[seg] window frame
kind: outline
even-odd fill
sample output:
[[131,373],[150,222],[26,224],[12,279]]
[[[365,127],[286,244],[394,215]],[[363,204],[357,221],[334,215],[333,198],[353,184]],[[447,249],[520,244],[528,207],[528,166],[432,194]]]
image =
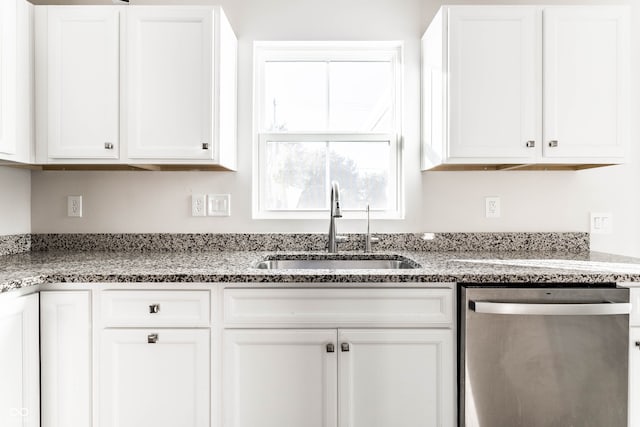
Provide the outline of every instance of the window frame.
[[[266,210],[263,203],[266,168],[261,167],[261,159],[265,159],[267,142],[347,142],[380,141],[389,142],[391,155],[389,172],[391,195],[390,204],[394,205],[396,209],[378,210],[371,210],[371,217],[377,219],[404,219],[403,171],[402,114],[403,64],[403,43],[398,41],[351,42],[254,42],[253,123],[252,178],[252,219],[326,219],[329,210]],[[393,104],[392,118],[393,128],[386,132],[348,132],[342,131],[300,132],[263,130],[265,114],[265,63],[271,61],[391,61],[393,68],[394,87],[392,96]],[[361,219],[366,218],[365,210],[347,210],[343,208],[343,219]]]

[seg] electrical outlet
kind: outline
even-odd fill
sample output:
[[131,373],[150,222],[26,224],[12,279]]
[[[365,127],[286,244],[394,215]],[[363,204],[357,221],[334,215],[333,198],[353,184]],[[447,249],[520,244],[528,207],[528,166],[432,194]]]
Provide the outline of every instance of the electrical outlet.
[[500,197],[485,197],[485,212],[486,218],[499,218],[501,215]]
[[230,194],[208,194],[208,216],[230,216]]
[[82,217],[82,195],[76,196],[67,196],[67,217]]
[[206,196],[202,194],[194,194],[191,198],[192,216],[197,217],[201,217],[206,216]]
[[591,234],[611,234],[613,229],[612,218],[612,213],[593,213],[593,211],[590,215],[590,230]]

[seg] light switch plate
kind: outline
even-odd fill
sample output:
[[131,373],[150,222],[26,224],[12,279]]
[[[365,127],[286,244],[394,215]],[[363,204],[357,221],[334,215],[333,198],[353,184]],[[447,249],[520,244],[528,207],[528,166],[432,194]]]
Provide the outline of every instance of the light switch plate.
[[590,234],[611,234],[613,230],[612,217],[612,213],[596,213],[592,212],[590,215]]
[[83,214],[82,209],[82,195],[78,195],[74,196],[67,196],[67,217],[82,217]]
[[218,217],[230,216],[230,194],[210,194],[207,196],[208,202],[208,209],[207,211],[209,216],[220,216]]

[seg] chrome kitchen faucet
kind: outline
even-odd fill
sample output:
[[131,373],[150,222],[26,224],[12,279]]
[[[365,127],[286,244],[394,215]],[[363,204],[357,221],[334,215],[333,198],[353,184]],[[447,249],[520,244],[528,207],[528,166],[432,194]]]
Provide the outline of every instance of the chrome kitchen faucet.
[[328,242],[327,251],[330,253],[337,253],[337,244],[348,239],[344,236],[337,235],[335,220],[335,218],[341,218],[342,216],[340,206],[340,201],[339,186],[336,181],[332,181],[331,185],[330,200],[330,218],[328,236]]

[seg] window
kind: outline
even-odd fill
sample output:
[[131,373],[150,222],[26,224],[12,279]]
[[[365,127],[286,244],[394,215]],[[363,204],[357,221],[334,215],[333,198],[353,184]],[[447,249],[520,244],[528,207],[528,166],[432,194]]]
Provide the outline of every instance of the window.
[[334,180],[340,184],[343,217],[361,217],[368,203],[377,218],[402,218],[400,135],[401,44],[396,42],[348,43],[267,43],[255,43],[254,59],[255,73],[254,123],[255,127],[253,213],[255,218],[325,218],[329,207],[330,183]]

